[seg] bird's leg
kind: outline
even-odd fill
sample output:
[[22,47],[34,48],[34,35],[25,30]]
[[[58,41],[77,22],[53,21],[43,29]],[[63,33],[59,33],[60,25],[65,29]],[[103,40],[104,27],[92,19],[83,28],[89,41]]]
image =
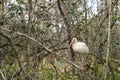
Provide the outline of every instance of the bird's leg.
[[83,59],[81,61],[83,70],[85,70],[84,65],[85,67],[85,56],[83,54],[81,59]]
[[86,61],[86,55],[83,55],[84,60],[83,58],[84,65],[85,67]]
[[79,55],[80,63],[81,70],[80,68],[81,74],[80,72],[81,77],[85,77],[85,65],[84,67],[85,63],[85,56],[83,55]]
[[81,70],[84,70],[84,61],[85,63],[84,56],[83,55],[79,55],[80,63]]

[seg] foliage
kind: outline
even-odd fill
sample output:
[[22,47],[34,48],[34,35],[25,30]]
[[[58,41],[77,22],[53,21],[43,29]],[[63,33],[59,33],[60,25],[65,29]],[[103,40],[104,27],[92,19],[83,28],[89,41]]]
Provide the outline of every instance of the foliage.
[[[99,80],[104,79],[105,73],[105,69],[107,69],[107,80],[119,80],[120,76],[120,54],[119,56],[120,50],[120,23],[119,6],[120,0],[112,0],[111,9],[111,21],[110,43],[108,60],[108,64],[106,68],[106,56],[107,50],[108,24],[109,21],[108,3],[110,1],[104,0],[50,0],[6,0],[1,0],[0,3],[0,80],[79,80]],[[86,65],[84,66],[85,70],[80,69],[80,58],[76,53],[75,56],[71,56],[72,52],[69,47],[69,43],[72,37],[77,37],[79,41],[85,42],[88,46],[90,50],[90,54],[87,57],[86,61]]]

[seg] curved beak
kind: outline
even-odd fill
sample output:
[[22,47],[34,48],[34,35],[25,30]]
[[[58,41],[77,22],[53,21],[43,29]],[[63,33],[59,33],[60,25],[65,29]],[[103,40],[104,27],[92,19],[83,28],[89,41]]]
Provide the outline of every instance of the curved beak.
[[72,41],[69,46],[69,49],[72,45]]

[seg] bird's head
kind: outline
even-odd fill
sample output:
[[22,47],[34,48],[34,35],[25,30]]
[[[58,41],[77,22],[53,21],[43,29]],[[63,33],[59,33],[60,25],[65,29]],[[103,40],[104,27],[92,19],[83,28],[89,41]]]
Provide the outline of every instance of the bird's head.
[[74,43],[78,42],[77,41],[77,38],[72,38],[72,40],[70,44],[71,47]]

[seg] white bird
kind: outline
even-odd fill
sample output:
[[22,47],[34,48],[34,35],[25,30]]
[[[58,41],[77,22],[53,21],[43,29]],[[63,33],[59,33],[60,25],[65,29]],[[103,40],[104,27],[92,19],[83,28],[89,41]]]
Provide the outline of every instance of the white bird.
[[84,54],[82,55],[87,54],[89,53],[89,49],[87,45],[83,42],[78,42],[76,38],[73,38],[70,44],[70,47],[71,45],[73,50],[75,53]]
[[72,48],[74,53],[78,53],[81,59],[81,66],[84,67],[85,61],[85,56],[89,53],[89,49],[87,45],[83,42],[79,42],[78,43],[77,38],[73,38],[70,44],[70,45]]

